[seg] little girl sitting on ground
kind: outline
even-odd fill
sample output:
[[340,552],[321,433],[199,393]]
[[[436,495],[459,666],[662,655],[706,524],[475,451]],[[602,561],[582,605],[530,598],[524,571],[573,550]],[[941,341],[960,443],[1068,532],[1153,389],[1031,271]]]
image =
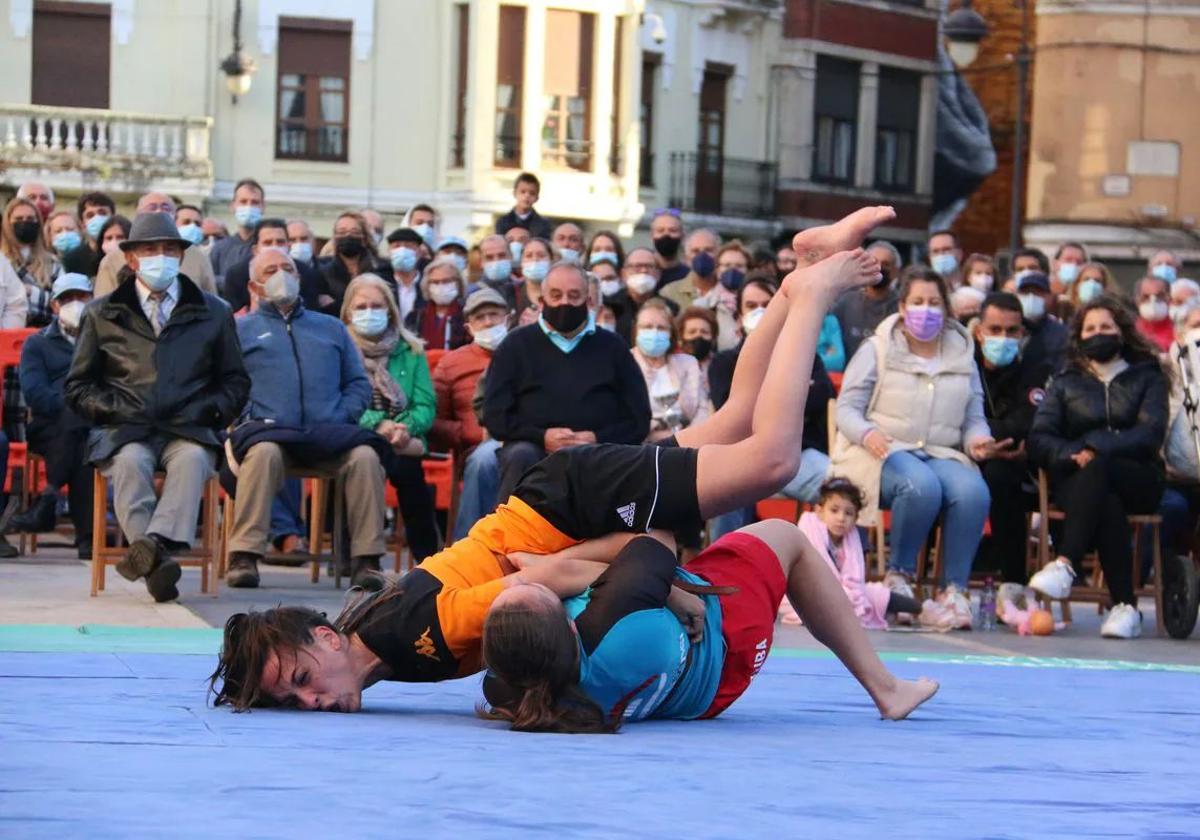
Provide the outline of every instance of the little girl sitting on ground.
[[[841,584],[862,626],[866,629],[887,629],[887,615],[916,616],[921,625],[935,630],[951,630],[954,624],[954,614],[930,599],[922,604],[913,598],[893,592],[881,582],[866,582],[864,552],[856,522],[862,503],[862,493],[854,483],[844,478],[832,477],[821,486],[815,511],[802,513],[798,523],[799,529],[827,562]],[[780,615],[784,624],[799,624],[800,620],[785,597],[780,607]]]

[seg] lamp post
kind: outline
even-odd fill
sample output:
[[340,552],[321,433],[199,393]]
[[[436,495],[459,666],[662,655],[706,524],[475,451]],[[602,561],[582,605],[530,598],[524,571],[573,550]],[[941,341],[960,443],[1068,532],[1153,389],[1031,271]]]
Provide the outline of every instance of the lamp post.
[[236,0],[233,24],[233,51],[219,64],[220,68],[226,75],[226,85],[232,96],[232,101],[235,105],[239,95],[244,95],[249,91],[252,81],[252,76],[256,69],[255,61],[242,51],[242,42],[240,36],[240,27],[242,11],[242,5],[241,0]]
[[[1032,0],[1014,0],[1022,15],[1020,40],[1017,51],[1011,58],[1017,69],[1017,113],[1014,137],[1014,169],[1011,187],[1011,202],[1009,226],[1009,252],[1014,252],[1021,246],[1021,208],[1024,190],[1024,167],[1025,121],[1029,70],[1034,54],[1029,44]],[[989,32],[986,21],[970,7],[972,0],[962,0],[962,5],[946,18],[943,29],[947,39],[947,50],[953,63],[961,69],[970,65],[978,57],[979,43]]]

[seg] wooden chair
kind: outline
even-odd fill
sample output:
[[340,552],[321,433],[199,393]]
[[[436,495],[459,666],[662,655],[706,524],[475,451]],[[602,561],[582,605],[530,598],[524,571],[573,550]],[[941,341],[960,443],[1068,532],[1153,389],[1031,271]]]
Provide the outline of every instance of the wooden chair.
[[[46,483],[45,462],[43,457],[27,449],[24,464],[21,496],[23,509],[27,510],[44,488]],[[26,545],[28,541],[29,555],[37,554],[38,534],[21,532],[19,536],[19,548],[22,555],[26,554]]]
[[[446,524],[447,541],[453,532],[464,460],[452,453],[431,453],[421,460],[426,483],[434,487],[434,510],[446,512]],[[397,494],[389,482],[386,488],[387,506],[396,512],[392,536],[395,574],[404,572],[407,543]],[[409,554],[408,568],[415,566]]]
[[[1153,597],[1155,601],[1157,630],[1159,635],[1165,635],[1163,608],[1161,538],[1162,517],[1157,514],[1131,515],[1127,517],[1133,530],[1132,536],[1135,549],[1132,558],[1135,595]],[[1070,600],[1096,603],[1100,611],[1111,607],[1111,600],[1104,582],[1103,573],[1096,555],[1092,554],[1085,561],[1085,581],[1075,584],[1067,598],[1059,602],[1064,620],[1070,621]],[[1038,491],[1040,522],[1038,527],[1037,558],[1035,570],[1050,562],[1051,554],[1049,527],[1051,521],[1062,521],[1066,519],[1064,512],[1050,503],[1049,483],[1045,470],[1038,470]],[[1142,579],[1141,564],[1136,547],[1144,528],[1149,528],[1151,533],[1154,582],[1148,586]],[[1052,600],[1041,596],[1043,604]]]
[[[38,331],[37,329],[9,329],[0,331],[0,387],[7,381],[9,370],[18,370],[24,342],[27,338]],[[10,440],[7,473],[0,478],[5,493],[16,490],[19,496],[24,490],[24,475],[27,450],[26,442]],[[0,393],[0,429],[6,420],[3,414],[3,395]],[[24,553],[25,538],[22,534],[20,541],[20,551]]]
[[[215,474],[206,481],[202,497],[202,514],[200,543],[197,547],[171,555],[181,566],[201,568],[201,591],[216,597],[218,591],[217,566],[220,550],[220,539],[218,523],[219,509],[219,483]],[[105,589],[106,567],[118,563],[126,553],[123,536],[118,525],[116,545],[108,545],[107,513],[108,509],[108,482],[100,470],[94,470],[92,537],[91,595],[95,596]]]

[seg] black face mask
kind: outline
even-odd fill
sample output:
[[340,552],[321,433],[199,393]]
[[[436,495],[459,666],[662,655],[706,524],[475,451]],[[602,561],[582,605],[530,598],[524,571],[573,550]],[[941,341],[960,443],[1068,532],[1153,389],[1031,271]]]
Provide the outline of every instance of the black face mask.
[[675,258],[679,251],[682,242],[681,238],[672,236],[663,236],[653,240],[653,244],[656,251],[664,258],[670,260]]
[[35,221],[19,221],[12,224],[13,233],[16,239],[22,244],[29,245],[36,241],[39,231],[39,223]]
[[336,250],[339,255],[350,258],[356,258],[363,254],[365,250],[365,246],[360,239],[347,237],[336,239]]
[[563,304],[552,306],[543,306],[542,315],[548,325],[557,332],[564,335],[572,333],[587,321],[589,311],[586,303],[577,305]]
[[683,342],[683,347],[685,351],[701,362],[707,359],[712,352],[713,347],[713,343],[710,339],[704,338],[695,338]]
[[1091,360],[1101,363],[1109,362],[1119,354],[1122,349],[1123,344],[1121,336],[1110,334],[1097,334],[1081,341],[1081,349],[1085,356]]

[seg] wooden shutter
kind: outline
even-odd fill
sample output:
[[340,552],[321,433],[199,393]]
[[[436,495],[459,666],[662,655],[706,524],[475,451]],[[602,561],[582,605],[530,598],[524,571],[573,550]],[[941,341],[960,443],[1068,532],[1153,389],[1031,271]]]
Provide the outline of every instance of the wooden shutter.
[[40,0],[34,5],[32,43],[32,104],[107,109],[109,105],[111,23],[110,6],[103,4],[68,2],[47,2]]

